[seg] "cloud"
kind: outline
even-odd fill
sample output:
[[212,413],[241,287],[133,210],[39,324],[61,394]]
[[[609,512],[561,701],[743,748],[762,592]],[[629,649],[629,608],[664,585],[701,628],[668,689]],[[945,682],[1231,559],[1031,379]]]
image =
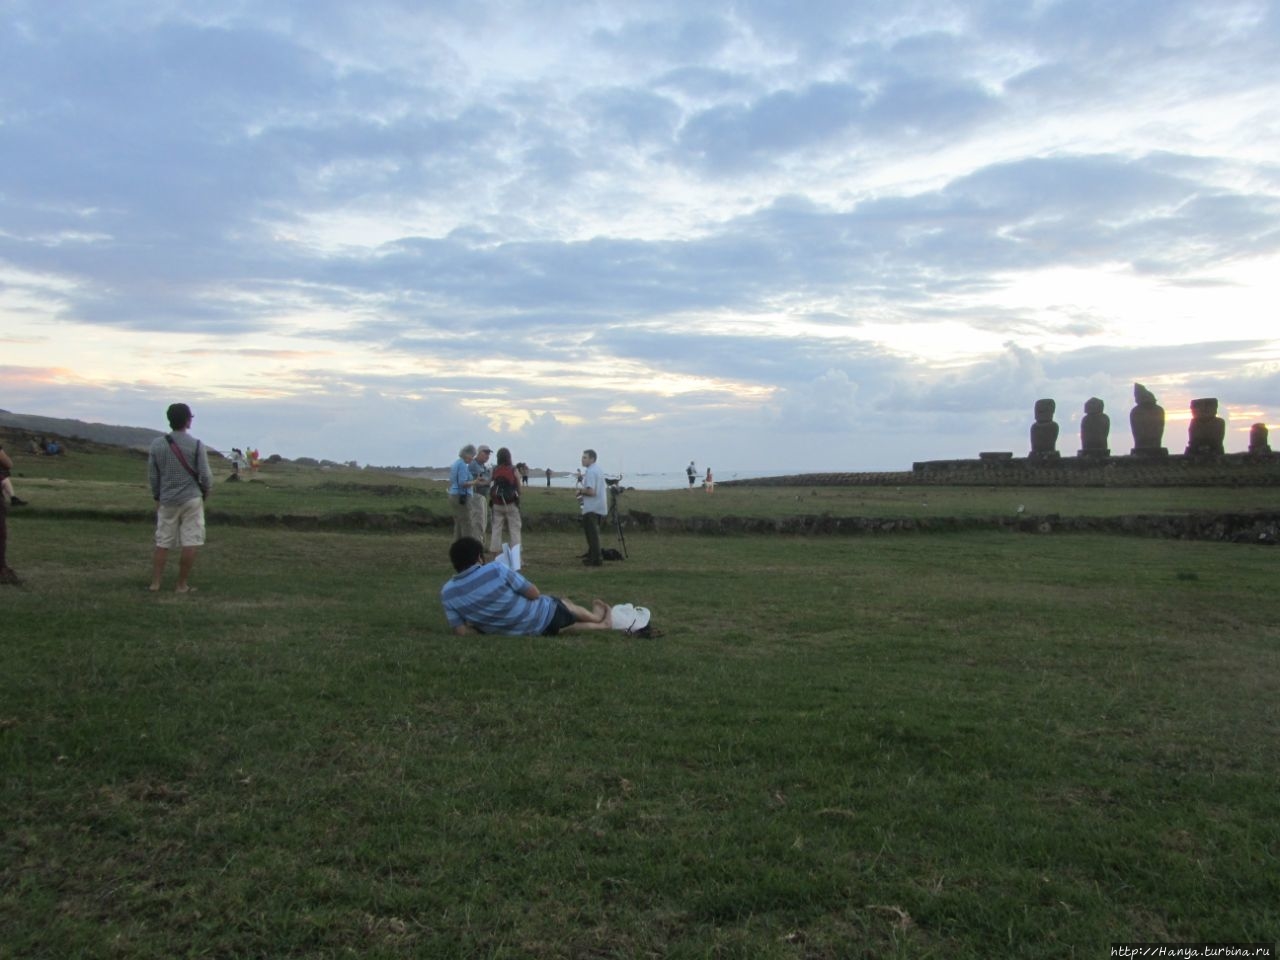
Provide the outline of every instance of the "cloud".
[[[1033,400],[1052,395],[1071,413],[1091,394],[1122,405],[1135,377],[1152,379],[1180,406],[1188,393],[1213,390],[1271,415],[1276,353],[1270,327],[1280,232],[1278,12],[1262,0],[1014,3],[998,0],[794,4],[757,0],[699,6],[492,2],[243,5],[216,1],[196,9],[140,0],[64,8],[22,1],[10,4],[0,30],[0,334],[20,399],[36,412],[71,415],[88,404],[152,416],[176,390],[237,418],[233,433],[267,429],[257,398],[270,397],[273,443],[336,459],[401,453],[384,420],[425,422],[423,447],[456,450],[458,437],[501,428],[573,463],[576,445],[592,442],[685,462],[690,448],[745,468],[749,456],[792,465],[820,442],[833,463],[890,465],[1022,434]],[[180,373],[156,373],[157,343],[192,366]],[[69,376],[44,377],[54,347]]]

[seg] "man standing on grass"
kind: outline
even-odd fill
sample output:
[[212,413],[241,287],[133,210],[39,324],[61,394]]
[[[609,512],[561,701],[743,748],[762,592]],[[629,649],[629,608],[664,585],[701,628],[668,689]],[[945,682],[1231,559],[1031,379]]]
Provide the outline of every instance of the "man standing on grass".
[[176,593],[187,593],[194,589],[187,583],[199,548],[205,543],[204,501],[212,487],[212,478],[206,450],[201,442],[188,433],[194,416],[187,404],[175,403],[165,412],[172,432],[153,441],[149,450],[148,471],[151,490],[157,505],[157,521],[150,590],[159,592],[170,548],[181,547]]
[[489,520],[488,503],[492,470],[487,466],[492,452],[489,446],[482,444],[477,447],[475,455],[469,466],[470,475],[473,482],[469,504],[471,524],[470,534],[484,543]]
[[[20,585],[21,581],[16,572],[7,565],[6,555],[7,543],[7,505],[3,496],[0,496],[0,584]],[[0,469],[6,472],[12,469],[12,460],[0,445]]]
[[476,455],[476,447],[472,444],[466,444],[460,449],[458,459],[451,465],[448,492],[448,499],[451,505],[454,520],[453,531],[455,540],[472,535],[472,515],[469,503],[475,483],[473,479],[470,467]]
[[485,563],[482,543],[473,537],[462,537],[450,546],[450,560],[457,573],[442,587],[441,598],[447,621],[454,634],[460,636],[476,633],[518,636],[554,636],[562,632],[610,629],[609,606],[599,599],[593,601],[592,610],[587,610],[569,600],[541,594],[537,587],[512,568],[502,563]]
[[592,448],[583,451],[581,460],[584,471],[576,489],[576,495],[581,509],[583,526],[588,548],[587,553],[582,562],[587,566],[603,566],[599,529],[600,522],[604,520],[608,513],[607,489],[602,470],[597,463],[597,454]]

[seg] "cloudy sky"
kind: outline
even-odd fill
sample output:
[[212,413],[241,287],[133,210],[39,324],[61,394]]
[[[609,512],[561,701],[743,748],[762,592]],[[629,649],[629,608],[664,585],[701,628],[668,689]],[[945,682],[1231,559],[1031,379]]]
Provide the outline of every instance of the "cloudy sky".
[[736,470],[907,469],[913,461],[1026,450],[1035,400],[1057,399],[1062,452],[1075,455],[1084,400],[1106,400],[1113,452],[1127,453],[1134,381],[1148,385],[1168,412],[1165,446],[1182,452],[1191,398],[1220,397],[1230,450],[1244,450],[1252,422],[1280,423],[1280,4],[1263,0],[749,0],[658,3],[641,0],[92,0],[0,0],[0,407],[16,412],[163,428],[163,407],[180,398],[196,409],[196,433],[213,445],[381,464],[446,465],[465,441],[506,444],[530,464],[572,468],[586,445],[613,471],[679,470],[693,457],[725,478]]

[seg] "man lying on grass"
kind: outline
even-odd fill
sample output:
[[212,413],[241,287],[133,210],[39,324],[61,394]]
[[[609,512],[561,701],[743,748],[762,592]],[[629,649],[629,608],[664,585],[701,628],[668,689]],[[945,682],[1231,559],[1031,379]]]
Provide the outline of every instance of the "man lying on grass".
[[461,537],[450,546],[450,561],[457,572],[442,588],[441,597],[447,620],[455,636],[476,633],[510,635],[553,636],[563,632],[610,628],[609,606],[599,599],[593,600],[592,610],[587,610],[569,600],[541,594],[537,587],[512,568],[502,563],[485,563],[483,545],[474,537]]

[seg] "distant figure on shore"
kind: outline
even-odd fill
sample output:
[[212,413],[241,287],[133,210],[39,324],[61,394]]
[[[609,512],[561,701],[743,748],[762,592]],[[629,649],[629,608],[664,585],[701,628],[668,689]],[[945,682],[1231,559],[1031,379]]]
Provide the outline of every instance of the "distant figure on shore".
[[693,489],[695,484],[697,471],[696,472],[695,462],[691,460],[685,472],[687,476],[689,490]]
[[552,485],[552,480],[553,472],[550,467],[545,468],[545,473],[546,485],[549,490]]
[[1057,403],[1052,399],[1037,400],[1034,406],[1035,421],[1030,429],[1031,452],[1029,456],[1033,459],[1054,459],[1060,456],[1056,448],[1059,431],[1059,426],[1053,419]]
[[708,467],[706,473],[704,481],[704,490],[708,493],[714,493],[714,480],[712,471],[710,467]]
[[1219,456],[1224,453],[1225,421],[1217,415],[1218,407],[1218,398],[1199,398],[1191,401],[1192,418],[1188,430],[1188,444],[1184,454],[1194,456]]
[[1105,406],[1104,401],[1096,397],[1091,397],[1084,405],[1085,413],[1080,424],[1081,449],[1078,456],[1106,457],[1110,455],[1108,444],[1110,421],[1109,416],[1103,412]]
[[1167,449],[1161,446],[1165,424],[1165,411],[1156,401],[1155,395],[1142,384],[1134,383],[1134,398],[1135,404],[1130,413],[1130,421],[1134,445],[1131,453],[1136,456],[1164,456],[1168,453]]

